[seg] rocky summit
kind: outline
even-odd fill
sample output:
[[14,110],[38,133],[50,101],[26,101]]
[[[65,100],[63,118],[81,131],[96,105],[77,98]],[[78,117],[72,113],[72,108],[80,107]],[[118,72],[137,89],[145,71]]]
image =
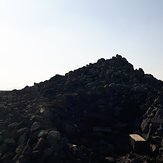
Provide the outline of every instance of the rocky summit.
[[163,82],[144,72],[142,69],[134,69],[132,64],[120,55],[116,55],[110,59],[99,59],[96,63],[87,65],[74,71],[69,72],[63,76],[57,74],[49,80],[40,83],[36,83],[31,87],[26,86],[23,90],[3,91],[0,92],[0,162],[3,163],[117,163],[146,163],[163,162]]

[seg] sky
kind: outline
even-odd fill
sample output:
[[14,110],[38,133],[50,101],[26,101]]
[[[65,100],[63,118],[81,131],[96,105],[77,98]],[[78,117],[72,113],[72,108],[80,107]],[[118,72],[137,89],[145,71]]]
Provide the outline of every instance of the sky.
[[26,86],[31,86],[36,83],[47,80],[57,74],[64,74],[71,70],[73,70],[83,66],[89,63],[93,63],[102,58],[108,59],[117,54],[121,55],[134,65],[134,68],[143,68],[146,73],[152,74],[158,79],[163,80],[163,0],[0,0],[0,86],[0,90],[5,90],[20,89]]

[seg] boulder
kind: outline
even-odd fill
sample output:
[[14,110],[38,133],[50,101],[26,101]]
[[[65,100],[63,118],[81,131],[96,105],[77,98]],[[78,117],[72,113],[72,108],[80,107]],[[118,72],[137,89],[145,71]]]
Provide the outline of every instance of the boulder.
[[39,122],[34,122],[31,127],[31,132],[38,131],[36,130],[40,129],[40,127],[41,127]]
[[19,145],[16,149],[16,153],[19,154],[21,154],[24,148],[24,146],[23,145]]
[[17,122],[15,122],[8,125],[9,130],[10,129],[14,129],[18,127],[19,125],[19,123]]
[[29,129],[26,127],[22,128],[21,128],[17,130],[17,134],[18,136],[24,133],[28,133]]
[[26,144],[27,138],[28,140],[28,137],[26,133],[25,133],[21,135],[18,140],[18,145],[22,145]]
[[41,138],[39,138],[36,144],[33,149],[33,151],[37,150],[41,151],[39,150],[43,149],[45,143],[45,139]]
[[61,139],[60,134],[60,132],[58,131],[53,130],[49,132],[47,136],[47,139],[49,143],[53,145],[53,144],[57,144],[60,140]]
[[41,130],[38,135],[38,138],[42,137],[46,137],[49,131],[50,130]]
[[8,144],[9,145],[15,145],[16,142],[15,141],[13,138],[7,138],[9,139],[4,139],[4,143]]

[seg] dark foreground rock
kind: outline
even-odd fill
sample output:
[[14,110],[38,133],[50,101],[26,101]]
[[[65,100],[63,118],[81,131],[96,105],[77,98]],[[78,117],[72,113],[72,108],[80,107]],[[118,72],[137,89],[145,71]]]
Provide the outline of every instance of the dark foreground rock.
[[[65,76],[57,75],[47,81],[39,83],[35,83],[33,87],[26,87],[21,90],[6,91],[0,92],[0,162],[8,163],[50,163],[54,162],[59,163],[88,163],[115,162],[134,163],[163,162],[163,82],[156,79],[151,75],[145,74],[142,69],[134,70],[133,66],[123,57],[118,55],[109,60],[101,59],[96,62],[98,63],[91,64],[65,74]],[[142,149],[140,153],[130,146],[129,135],[133,133],[141,135],[147,142],[146,149]]]

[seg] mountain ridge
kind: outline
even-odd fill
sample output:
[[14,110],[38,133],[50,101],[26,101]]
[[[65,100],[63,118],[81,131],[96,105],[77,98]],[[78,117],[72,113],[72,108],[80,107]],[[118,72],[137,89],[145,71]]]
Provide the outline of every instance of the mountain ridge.
[[[21,90],[15,90],[7,92],[0,92],[0,154],[0,158],[1,162],[12,160],[11,162],[45,162],[50,163],[54,161],[58,163],[71,162],[87,162],[91,163],[106,162],[127,162],[128,159],[131,162],[138,160],[142,162],[162,161],[163,123],[163,82],[153,77],[152,75],[144,73],[143,69],[134,69],[133,65],[120,55],[116,56],[106,60],[102,58],[95,63],[91,63],[76,70],[68,72],[64,75],[56,75],[49,80],[35,84],[29,88],[28,86]],[[137,133],[144,137],[148,144],[148,153],[138,153],[132,150],[128,136],[132,133]]]

